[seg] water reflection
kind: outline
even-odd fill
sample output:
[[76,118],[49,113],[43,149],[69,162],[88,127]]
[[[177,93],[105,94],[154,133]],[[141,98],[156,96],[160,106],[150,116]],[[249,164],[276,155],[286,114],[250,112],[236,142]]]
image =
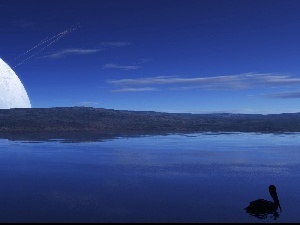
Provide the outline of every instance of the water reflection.
[[262,219],[273,218],[275,221],[278,217],[279,219],[279,214],[276,210],[275,212],[269,213],[260,213],[262,214],[258,213],[250,213],[249,211],[249,215],[252,216],[257,217],[255,218]]
[[[209,135],[197,134],[186,136],[177,135],[161,136],[149,136],[138,138],[119,138],[89,143],[60,143],[66,140],[87,141],[99,140],[101,135],[93,134],[73,133],[58,134],[54,132],[47,135],[19,134],[10,138],[24,140],[27,144],[0,139],[0,199],[2,203],[0,222],[151,222],[223,222],[227,223],[238,222],[299,222],[300,195],[298,189],[300,182],[300,170],[299,157],[300,135],[281,136],[266,134],[251,134]],[[280,213],[279,203],[277,210],[267,212],[244,210],[250,201],[255,199],[257,190],[261,189],[266,199],[275,202],[268,196],[267,189],[270,184],[275,184],[279,195],[277,197],[284,209],[284,214]],[[33,137],[34,141],[46,138],[47,142],[40,143],[36,141],[28,142]]]
[[14,132],[0,132],[0,139],[6,139],[12,141],[19,141],[32,143],[51,142],[72,143],[95,142],[99,142],[116,139],[122,137],[131,137],[140,136],[139,134],[135,134],[127,133],[126,134],[120,133],[112,133],[92,131],[66,131],[68,132],[60,131],[40,131],[42,132],[34,131],[29,131],[25,132],[18,131]]
[[260,219],[267,219],[269,214],[271,216],[268,218],[272,218],[275,220],[279,217],[279,213],[277,211],[278,208],[282,211],[277,193],[275,185],[270,185],[269,188],[269,192],[274,202],[263,199],[260,199],[253,201],[250,202],[249,207],[248,205],[245,209],[247,214],[248,213],[250,216],[254,216]]

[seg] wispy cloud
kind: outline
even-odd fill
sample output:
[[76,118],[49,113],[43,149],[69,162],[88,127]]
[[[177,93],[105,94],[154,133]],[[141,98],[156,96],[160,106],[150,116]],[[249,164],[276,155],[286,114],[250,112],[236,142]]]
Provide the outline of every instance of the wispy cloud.
[[292,98],[300,98],[300,91],[288,91],[286,92],[282,92],[267,94],[263,95],[263,96],[271,98],[285,98],[283,99]]
[[150,58],[142,58],[144,59],[139,59],[138,64],[143,64],[147,62],[154,60]]
[[129,65],[121,66],[123,65],[113,64],[106,64],[101,68],[106,69],[115,69],[130,70],[136,70],[140,68],[140,66]]
[[14,24],[24,29],[29,29],[35,26],[36,23],[32,21],[24,20],[16,20],[12,22]]
[[244,74],[222,76],[202,77],[196,77],[190,78],[175,76],[163,76],[151,77],[132,79],[127,79],[109,80],[107,81],[109,84],[121,86],[127,86],[160,85],[181,85],[175,88],[182,89],[200,88],[207,89],[242,89],[260,87],[264,86],[273,87],[280,87],[293,85],[300,84],[300,78],[293,77],[288,75],[265,73],[242,73]]
[[144,87],[142,88],[124,88],[113,90],[111,91],[114,92],[139,92],[154,91],[158,91],[158,89],[157,88],[149,87]]
[[94,48],[87,49],[85,48],[72,48],[59,50],[51,53],[47,55],[45,55],[39,58],[50,58],[54,59],[61,58],[65,57],[69,55],[85,55],[97,53],[106,49],[113,48],[117,48],[126,46],[132,44],[128,42],[102,42],[99,44]]
[[114,69],[131,70],[136,70],[141,68],[141,66],[140,65],[152,60],[153,59],[139,59],[137,63],[134,63],[137,65],[121,65],[113,63],[111,63],[103,65],[102,69]]
[[64,57],[68,55],[82,55],[93,54],[98,52],[102,50],[98,49],[84,49],[75,48],[71,49],[66,49],[55,52],[48,55],[43,56],[39,58],[51,58],[55,59]]
[[100,43],[99,43],[97,47],[100,48],[115,48],[127,46],[133,44],[129,42],[102,42]]
[[88,101],[84,102],[80,102],[79,104],[81,105],[88,106],[94,105],[98,105],[101,103],[97,102],[93,102]]

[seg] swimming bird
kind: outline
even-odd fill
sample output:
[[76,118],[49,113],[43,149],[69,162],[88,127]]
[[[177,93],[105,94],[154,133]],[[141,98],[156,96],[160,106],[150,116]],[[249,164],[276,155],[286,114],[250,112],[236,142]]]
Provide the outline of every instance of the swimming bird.
[[263,199],[260,199],[253,201],[250,202],[249,206],[248,206],[245,208],[246,212],[252,215],[256,216],[260,218],[266,218],[262,215],[273,214],[277,212],[278,206],[282,212],[282,210],[280,204],[279,199],[277,194],[275,185],[270,185],[269,188],[269,192],[274,202]]

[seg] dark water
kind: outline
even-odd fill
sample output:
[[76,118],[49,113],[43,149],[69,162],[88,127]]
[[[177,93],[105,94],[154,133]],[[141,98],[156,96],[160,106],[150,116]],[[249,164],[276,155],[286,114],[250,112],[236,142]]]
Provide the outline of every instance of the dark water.
[[[57,141],[36,143],[0,140],[0,203],[1,211],[0,222],[300,222],[300,134],[275,135],[271,134],[238,134],[210,134],[154,136],[135,138],[123,138],[102,142],[80,143],[61,143]],[[269,215],[266,219],[259,219],[246,213],[244,209],[250,201],[260,198],[272,200],[267,190],[270,184],[276,185],[282,211],[276,220]]]

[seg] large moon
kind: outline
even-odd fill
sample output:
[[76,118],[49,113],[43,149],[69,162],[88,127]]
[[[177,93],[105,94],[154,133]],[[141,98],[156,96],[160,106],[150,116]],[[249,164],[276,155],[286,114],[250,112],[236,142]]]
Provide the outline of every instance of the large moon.
[[6,64],[0,57],[0,109],[21,108],[31,108],[31,106],[29,98],[25,89],[22,83],[18,77],[8,64]]

